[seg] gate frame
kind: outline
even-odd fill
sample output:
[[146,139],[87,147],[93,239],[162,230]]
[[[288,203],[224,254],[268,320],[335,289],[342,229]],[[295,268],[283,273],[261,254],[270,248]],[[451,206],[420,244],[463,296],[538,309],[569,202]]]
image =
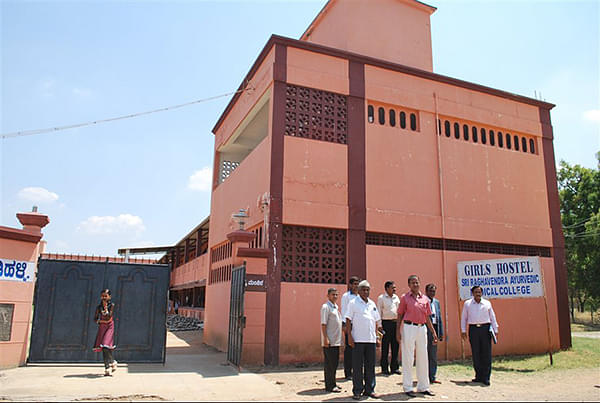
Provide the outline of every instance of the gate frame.
[[[102,288],[106,288],[108,279],[107,275],[111,270],[110,266],[131,266],[132,269],[136,266],[147,266],[158,269],[163,269],[165,272],[170,273],[169,265],[160,264],[148,264],[117,262],[111,262],[108,258],[105,260],[92,260],[63,259],[43,258],[41,255],[38,259],[38,273],[36,273],[36,280],[34,286],[33,299],[32,303],[33,309],[32,321],[29,346],[28,351],[27,363],[58,363],[62,362],[73,363],[96,363],[97,359],[86,358],[73,360],[63,359],[42,358],[37,350],[32,361],[33,338],[37,322],[41,321],[45,318],[38,315],[43,315],[39,310],[41,287],[45,284],[40,285],[40,275],[39,270],[43,266],[42,262],[59,262],[68,265],[84,265],[92,263],[103,266],[101,275],[102,281]],[[157,308],[162,305],[165,312],[165,320],[162,326],[160,333],[164,333],[162,336],[162,352],[161,356],[158,360],[150,359],[151,360],[143,359],[141,360],[124,358],[119,360],[128,363],[161,363],[164,365],[166,357],[166,344],[167,332],[166,323],[167,315],[168,291],[170,276],[167,275],[166,281],[165,300],[163,301],[159,298],[156,300]],[[43,330],[49,334],[50,329],[48,328]],[[151,326],[155,326],[159,321],[153,322]],[[45,327],[48,324],[39,326]],[[88,349],[91,351],[91,344]],[[99,290],[94,289],[94,293]],[[55,297],[49,295],[51,299]],[[43,339],[47,341],[47,336]]]
[[246,318],[244,314],[244,303],[246,283],[246,262],[244,261],[242,265],[232,269],[231,282],[229,320],[228,346],[227,349],[227,361],[239,369],[240,367],[243,349],[243,330],[245,327]]

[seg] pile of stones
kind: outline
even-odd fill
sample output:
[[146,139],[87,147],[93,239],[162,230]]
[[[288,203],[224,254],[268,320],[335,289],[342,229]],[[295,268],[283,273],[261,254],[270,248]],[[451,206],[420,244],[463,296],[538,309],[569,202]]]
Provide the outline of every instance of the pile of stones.
[[180,315],[169,314],[167,317],[167,323],[166,323],[168,331],[187,331],[198,330],[203,329],[204,323],[198,319],[191,317],[180,316]]

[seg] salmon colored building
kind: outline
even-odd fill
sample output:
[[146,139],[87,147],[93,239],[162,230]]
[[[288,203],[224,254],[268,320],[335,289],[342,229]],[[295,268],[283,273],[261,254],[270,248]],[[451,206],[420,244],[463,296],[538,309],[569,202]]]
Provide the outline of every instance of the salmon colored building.
[[[32,307],[35,279],[35,265],[45,246],[45,242],[41,241],[42,235],[41,229],[49,223],[48,216],[35,212],[30,213],[18,213],[17,218],[23,226],[22,229],[0,226],[0,280],[0,369],[24,365],[27,359],[32,316]],[[30,265],[28,270],[25,265]]]
[[[197,273],[205,273],[205,342],[224,351],[228,346],[231,269],[245,260],[248,276],[265,279],[265,288],[245,293],[242,362],[277,364],[321,360],[318,311],[332,285],[344,292],[350,275],[370,280],[373,300],[382,292],[385,280],[395,280],[400,292],[405,292],[407,276],[418,273],[423,283],[436,282],[449,338],[438,349],[443,360],[471,354],[460,338],[460,309],[457,287],[457,262],[539,255],[545,280],[552,350],[570,346],[565,260],[557,187],[550,112],[553,104],[433,73],[430,18],[435,8],[413,0],[329,1],[299,40],[272,35],[215,126],[214,175],[206,255],[196,256]],[[501,329],[501,343],[494,347],[494,354],[540,353],[548,349],[544,302],[541,298],[493,300]],[[255,235],[233,232],[231,214],[247,208],[246,227]],[[173,287],[204,280],[175,270]]]

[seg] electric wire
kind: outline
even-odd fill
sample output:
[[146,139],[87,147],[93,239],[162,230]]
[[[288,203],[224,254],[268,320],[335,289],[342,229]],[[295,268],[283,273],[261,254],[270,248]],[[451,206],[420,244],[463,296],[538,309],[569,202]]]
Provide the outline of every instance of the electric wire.
[[147,111],[107,118],[69,125],[65,125],[48,128],[11,132],[0,135],[1,139],[20,137],[60,131],[94,125],[121,120],[135,118],[141,116],[177,109],[196,104],[214,100],[254,89],[247,86],[246,87],[237,91],[227,93],[209,97],[175,105],[160,108]]

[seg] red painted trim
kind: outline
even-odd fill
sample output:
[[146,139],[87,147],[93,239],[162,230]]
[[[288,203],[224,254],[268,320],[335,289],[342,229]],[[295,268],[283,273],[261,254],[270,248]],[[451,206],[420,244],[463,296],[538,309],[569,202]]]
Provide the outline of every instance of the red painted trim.
[[267,264],[266,286],[265,339],[264,361],[266,365],[279,365],[280,319],[281,259],[274,256],[282,257],[282,247],[281,242],[283,234],[282,216],[283,202],[283,185],[285,114],[285,107],[287,68],[287,47],[277,44],[275,48],[275,60],[273,74],[274,79],[272,96],[273,108],[272,117],[271,160],[269,220],[269,231],[268,244],[269,254]]
[[347,245],[347,280],[352,276],[357,276],[362,279],[366,279],[366,157],[365,152],[366,148],[365,127],[365,81],[364,64],[350,60],[349,67],[349,75],[348,118],[347,162],[348,178],[348,205],[349,209]]
[[238,250],[237,257],[260,258],[269,258],[271,253],[269,249],[246,248],[238,248]]
[[[261,52],[238,88],[238,91],[244,88],[244,83],[251,80],[271,49],[276,44],[310,51],[340,58],[407,74],[426,79],[496,96],[507,99],[539,107],[545,109],[551,109],[556,105],[520,95],[465,81],[408,66],[403,65],[338,49],[325,46],[313,43],[284,37],[276,35],[272,35]],[[232,98],[212,130],[215,134],[235,104],[241,93],[236,93]]]
[[34,243],[38,243],[42,238],[42,234],[33,234],[28,232],[21,229],[17,229],[9,227],[0,226],[0,238],[15,240]]
[[551,124],[550,111],[540,107],[540,122],[542,122],[542,145],[544,161],[549,212],[550,216],[550,224],[552,232],[554,269],[557,300],[556,299],[559,324],[560,346],[562,350],[571,347],[571,335],[569,309],[566,261],[564,237],[562,230],[562,225],[560,209],[560,201],[558,192],[555,159],[553,145],[553,130]]
[[243,230],[236,230],[226,235],[227,239],[232,243],[237,242],[250,242],[256,238],[256,234],[255,233]]

